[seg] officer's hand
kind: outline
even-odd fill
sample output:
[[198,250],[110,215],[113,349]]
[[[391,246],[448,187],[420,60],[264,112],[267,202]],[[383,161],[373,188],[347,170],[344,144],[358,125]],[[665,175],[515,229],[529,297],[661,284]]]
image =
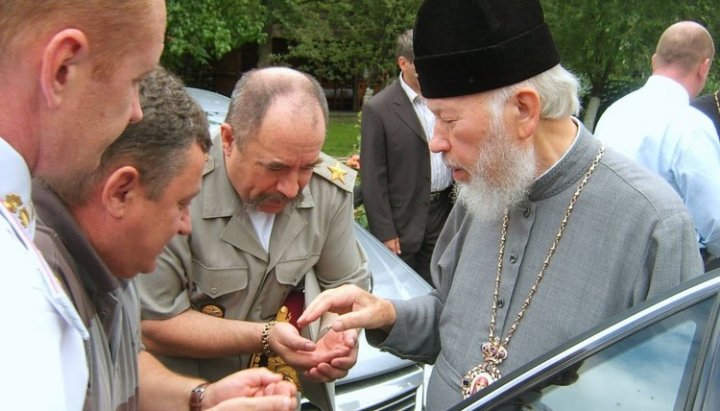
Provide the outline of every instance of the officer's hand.
[[304,327],[320,317],[326,312],[341,314],[332,324],[332,329],[336,331],[343,331],[351,329],[361,328],[390,330],[396,321],[396,313],[394,305],[389,301],[374,295],[354,285],[344,285],[340,287],[324,291],[313,300],[297,321],[299,327]]
[[271,372],[264,368],[253,368],[237,372],[209,385],[203,398],[203,406],[214,406],[210,409],[217,411],[228,410],[295,410],[297,406],[297,390],[294,384],[283,380],[281,375]]
[[325,362],[319,364],[306,372],[305,376],[310,379],[317,382],[329,382],[345,377],[357,361],[359,332],[354,329],[340,332],[332,330],[328,331],[317,343],[318,350],[325,346],[333,346],[342,344],[351,349],[348,355],[333,358],[329,363]]
[[352,348],[344,344],[336,344],[332,345],[324,344],[320,346],[301,336],[298,331],[292,324],[284,322],[279,322],[270,330],[269,341],[271,350],[280,356],[286,363],[294,368],[302,370],[308,370],[323,362],[330,363],[334,358],[348,356]]

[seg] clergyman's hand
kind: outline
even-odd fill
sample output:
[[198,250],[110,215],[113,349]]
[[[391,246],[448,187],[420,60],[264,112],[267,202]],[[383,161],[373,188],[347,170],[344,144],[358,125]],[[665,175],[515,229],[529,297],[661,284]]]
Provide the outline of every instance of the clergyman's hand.
[[374,295],[354,285],[344,285],[337,288],[326,290],[316,297],[304,311],[297,321],[299,327],[304,327],[320,317],[326,312],[341,314],[332,324],[332,329],[336,332],[361,328],[390,330],[396,321],[396,313],[394,305],[389,301]]

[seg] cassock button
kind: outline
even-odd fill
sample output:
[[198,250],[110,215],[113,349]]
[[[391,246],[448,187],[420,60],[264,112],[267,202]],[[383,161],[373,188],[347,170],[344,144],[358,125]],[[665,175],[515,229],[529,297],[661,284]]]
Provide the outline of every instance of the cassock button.
[[526,207],[523,212],[523,216],[526,218],[528,218],[530,215],[530,208],[528,207]]
[[504,306],[504,300],[503,298],[499,298],[497,304],[498,308],[503,308]]
[[517,256],[515,254],[511,254],[509,257],[509,261],[511,264],[515,264],[517,261]]

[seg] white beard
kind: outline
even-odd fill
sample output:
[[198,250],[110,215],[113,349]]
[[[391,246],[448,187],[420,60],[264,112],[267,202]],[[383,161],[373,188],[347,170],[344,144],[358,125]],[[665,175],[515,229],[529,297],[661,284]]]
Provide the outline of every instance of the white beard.
[[486,134],[486,138],[478,149],[479,153],[478,161],[472,170],[468,170],[470,174],[470,182],[457,184],[455,191],[457,201],[464,205],[473,216],[486,221],[498,219],[503,216],[505,209],[517,204],[527,198],[530,187],[535,179],[536,169],[536,160],[533,146],[526,149],[513,144],[506,127],[499,116],[495,117]]

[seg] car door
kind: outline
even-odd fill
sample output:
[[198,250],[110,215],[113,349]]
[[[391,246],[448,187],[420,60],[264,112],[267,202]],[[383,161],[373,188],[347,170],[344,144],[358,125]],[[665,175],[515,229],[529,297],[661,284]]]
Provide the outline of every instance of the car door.
[[609,410],[720,410],[720,328],[718,314],[720,307],[720,277],[716,274],[707,274],[658,298],[648,302],[583,335],[532,363],[504,377],[497,383],[456,406],[452,410],[580,410],[584,411]]

